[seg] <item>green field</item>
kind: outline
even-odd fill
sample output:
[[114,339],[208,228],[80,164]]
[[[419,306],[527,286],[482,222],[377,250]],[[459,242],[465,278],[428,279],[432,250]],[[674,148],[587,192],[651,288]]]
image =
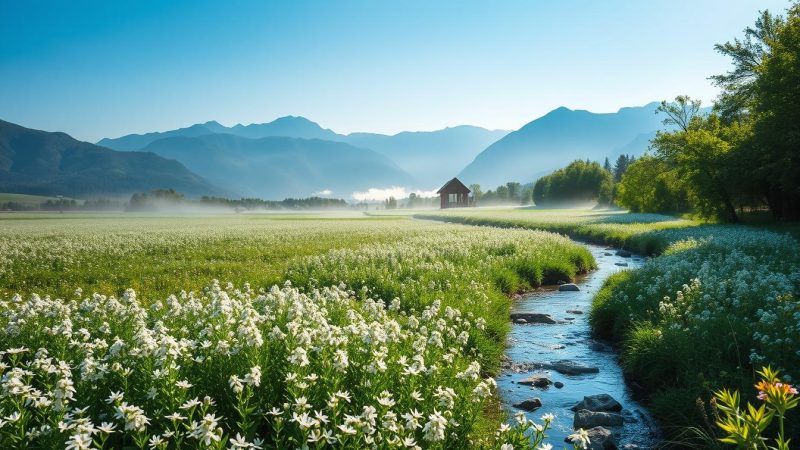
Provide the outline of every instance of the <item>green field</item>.
[[[654,256],[641,269],[623,272],[611,277],[595,298],[590,318],[595,335],[616,341],[626,376],[640,386],[653,411],[666,427],[698,426],[708,433],[714,431],[704,426],[703,410],[697,407],[697,398],[708,402],[713,390],[724,386],[741,389],[747,398],[754,399],[755,371],[765,364],[783,371],[788,382],[800,375],[800,246],[789,232],[797,230],[793,224],[762,223],[760,227],[706,224],[654,214],[632,214],[616,211],[509,209],[466,209],[420,214],[416,217],[455,223],[553,231],[586,241],[623,247],[635,252]],[[795,437],[800,431],[794,428]]]
[[[0,398],[3,416],[15,418],[0,429],[0,443],[5,447],[53,448],[91,438],[97,447],[144,447],[152,436],[168,433],[170,448],[196,448],[199,439],[214,448],[226,448],[226,440],[268,437],[267,445],[282,447],[319,442],[335,443],[342,448],[413,441],[430,448],[461,448],[466,441],[476,447],[497,448],[503,443],[525,443],[532,424],[525,421],[495,434],[502,417],[496,412],[493,380],[505,345],[511,293],[569,279],[595,265],[588,250],[552,233],[445,224],[402,217],[264,215],[159,216],[116,214],[0,215],[0,330],[0,347],[8,350],[2,360],[11,367],[4,382],[15,394]],[[103,420],[115,424],[115,433],[96,429]],[[67,414],[73,408],[83,408],[79,414]]]

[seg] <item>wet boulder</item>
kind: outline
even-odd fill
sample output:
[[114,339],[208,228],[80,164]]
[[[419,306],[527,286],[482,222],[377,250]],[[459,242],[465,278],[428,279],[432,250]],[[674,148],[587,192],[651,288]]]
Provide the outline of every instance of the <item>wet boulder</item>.
[[580,289],[576,284],[572,283],[565,283],[567,284],[563,284],[559,285],[559,291],[564,292],[576,291],[580,291]]
[[569,409],[575,411],[586,410],[596,412],[618,412],[622,410],[622,405],[610,395],[606,394],[595,394],[597,395],[584,396],[583,400],[579,402]]
[[599,372],[599,368],[585,365],[581,363],[571,360],[559,360],[550,364],[550,367],[557,372],[567,375],[577,375],[597,373]]
[[515,322],[519,319],[523,319],[527,323],[550,324],[556,324],[557,322],[551,316],[547,314],[537,313],[513,313],[510,315],[510,319]]
[[581,428],[588,429],[600,426],[622,426],[624,423],[624,419],[620,414],[609,412],[598,412],[586,410],[580,410],[575,413],[573,424],[574,429]]
[[517,324],[526,324],[528,323],[527,320],[526,320],[522,318],[518,318],[513,320],[513,322]]
[[545,389],[549,387],[549,386],[553,382],[545,376],[541,375],[533,375],[519,382],[519,384],[524,385]]
[[529,412],[534,411],[542,406],[541,400],[538,398],[534,398],[532,399],[528,399],[518,403],[514,404],[513,407]]
[[560,389],[564,387],[564,383],[557,381],[553,384],[555,388]]
[[578,315],[582,315],[584,311],[578,310],[572,309],[574,310],[566,310],[566,313]]
[[589,430],[587,430],[591,443],[587,448],[587,450],[609,450],[618,449],[613,432],[603,427],[596,427]]

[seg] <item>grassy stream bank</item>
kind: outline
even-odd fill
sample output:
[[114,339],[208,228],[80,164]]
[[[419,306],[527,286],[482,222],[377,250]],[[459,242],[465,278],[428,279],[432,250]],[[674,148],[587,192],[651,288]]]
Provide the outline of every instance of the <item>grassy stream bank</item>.
[[616,343],[626,376],[639,387],[655,415],[668,427],[697,426],[712,433],[696,400],[709,400],[712,390],[722,387],[738,388],[749,395],[756,378],[755,370],[766,364],[782,369],[788,380],[800,376],[800,246],[791,236],[743,226],[706,225],[666,216],[595,211],[569,212],[525,210],[462,210],[422,215],[416,217],[457,223],[555,231],[577,239],[625,248],[638,253],[655,256],[640,269],[611,276],[594,300],[591,315],[592,332]]

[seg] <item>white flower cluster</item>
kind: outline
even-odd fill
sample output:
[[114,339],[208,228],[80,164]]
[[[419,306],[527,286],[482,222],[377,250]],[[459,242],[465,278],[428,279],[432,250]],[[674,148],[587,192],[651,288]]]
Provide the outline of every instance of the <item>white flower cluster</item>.
[[[631,273],[627,281],[616,287],[609,301],[617,307],[626,310],[634,320],[645,320],[663,329],[672,329],[685,333],[694,344],[696,351],[704,355],[721,354],[753,364],[770,364],[791,374],[800,366],[800,245],[789,236],[741,228],[705,227],[683,231],[683,237],[668,248],[664,255],[649,261],[640,269]],[[677,230],[670,230],[670,240],[681,236]]]
[[125,441],[157,448],[218,448],[227,441],[231,449],[326,445],[348,448],[365,446],[418,448],[465,442],[469,437],[470,425],[496,387],[493,378],[482,378],[480,365],[466,343],[477,322],[435,302],[417,314],[389,310],[383,303],[370,299],[358,300],[341,288],[322,288],[305,295],[289,285],[260,293],[215,283],[198,296],[189,293],[147,306],[130,290],[121,299],[99,295],[72,301],[31,296],[27,301],[17,297],[2,302],[2,341],[17,345],[2,352],[0,406],[4,418],[0,427],[0,443],[5,447],[115,448]]

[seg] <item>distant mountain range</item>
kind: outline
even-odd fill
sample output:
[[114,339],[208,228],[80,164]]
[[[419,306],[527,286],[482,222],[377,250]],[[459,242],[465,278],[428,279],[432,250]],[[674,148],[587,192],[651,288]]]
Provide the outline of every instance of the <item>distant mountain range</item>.
[[[373,150],[386,156],[416,180],[415,188],[428,189],[439,187],[443,179],[450,179],[485,148],[508,133],[504,130],[491,130],[470,126],[461,126],[426,132],[403,132],[393,135],[366,133],[339,134],[303,117],[286,116],[267,123],[226,127],[214,121],[165,132],[129,135],[113,139],[103,139],[97,144],[118,150],[141,150],[161,139],[175,137],[196,137],[211,134],[228,134],[244,138],[257,139],[268,137],[286,137],[323,140],[346,143],[356,147]],[[185,163],[181,158],[175,158]]]
[[211,134],[229,134],[241,137],[256,139],[275,136],[342,141],[345,137],[327,129],[324,129],[314,122],[302,117],[286,116],[268,123],[245,125],[238,124],[232,127],[226,127],[215,121],[211,121],[201,124],[197,124],[184,128],[162,132],[154,132],[143,134],[132,134],[116,138],[103,138],[96,144],[117,150],[130,151],[141,150],[151,143],[161,139],[173,137],[194,137]]
[[354,133],[345,137],[346,142],[361,147],[370,148],[382,153],[394,161],[403,169],[414,176],[424,190],[438,188],[474,159],[486,147],[509,133],[504,130],[492,130],[471,126],[457,126],[436,131],[426,132],[404,132],[390,136],[370,133]]
[[0,191],[38,194],[82,196],[130,192],[170,187],[190,195],[218,194],[279,199],[286,197],[307,197],[315,193],[332,191],[332,196],[349,199],[354,192],[375,188],[404,187],[408,190],[431,190],[456,175],[466,184],[479,183],[486,191],[508,181],[528,183],[579,158],[600,161],[607,157],[612,161],[620,154],[642,155],[657,130],[663,129],[662,118],[654,113],[659,103],[650,103],[640,107],[623,108],[614,113],[597,113],[560,107],[512,132],[468,126],[459,126],[426,132],[404,132],[393,135],[370,133],[339,134],[303,117],[289,116],[260,124],[225,126],[213,121],[174,130],[103,139],[95,145],[77,141],[64,134],[31,130],[5,122],[0,123]]
[[338,198],[349,198],[353,192],[363,191],[373,187],[410,186],[416,183],[413,177],[401,169],[385,156],[372,150],[355,147],[345,143],[326,140],[272,136],[253,139],[227,134],[207,134],[199,137],[170,137],[151,142],[142,150],[183,162],[188,168],[213,182],[241,196],[280,199],[291,197],[307,197],[322,191],[332,191],[331,195]]
[[641,107],[622,108],[615,113],[594,113],[583,110],[573,110],[561,107],[529,123],[490,145],[459,173],[459,177],[466,183],[479,183],[486,189],[510,181],[530,182],[561,167],[576,159],[587,159],[601,162],[607,157],[612,161],[621,153],[640,155],[646,151],[649,140],[662,126],[663,117],[654,113],[659,103],[653,102]]
[[34,130],[0,120],[0,192],[79,197],[106,195],[114,196],[159,188],[171,188],[189,195],[226,195],[227,191],[219,188],[186,169],[181,163],[146,152],[121,152],[76,140],[64,133]]

